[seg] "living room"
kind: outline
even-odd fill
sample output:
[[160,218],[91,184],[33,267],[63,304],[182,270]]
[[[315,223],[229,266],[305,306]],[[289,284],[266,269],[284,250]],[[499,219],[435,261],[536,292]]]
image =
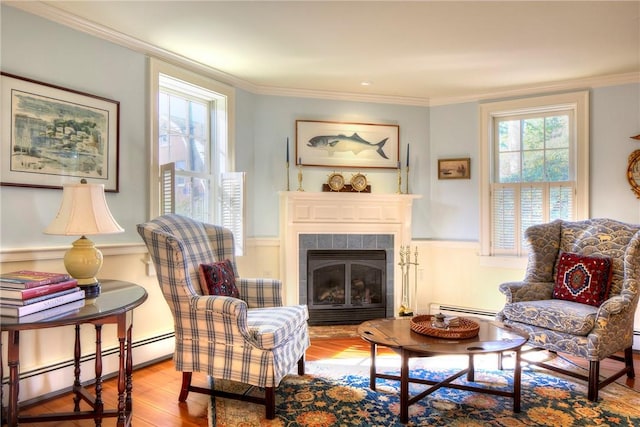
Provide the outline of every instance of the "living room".
[[[412,206],[411,247],[418,249],[420,266],[418,311],[427,312],[433,303],[495,313],[504,305],[504,297],[498,290],[499,283],[522,279],[527,259],[505,261],[480,255],[480,189],[479,105],[489,100],[588,89],[590,101],[590,190],[589,217],[611,217],[629,223],[640,223],[639,203],[626,178],[628,156],[638,145],[630,137],[640,133],[640,69],[598,78],[557,83],[552,75],[542,84],[524,90],[495,93],[483,99],[476,97],[422,101],[370,97],[334,98],[236,88],[235,126],[236,170],[247,171],[247,254],[237,260],[242,277],[284,277],[281,242],[279,194],[286,189],[285,140],[294,141],[296,119],[397,124],[401,133],[400,154],[406,154],[406,144],[411,143],[410,194],[417,196]],[[97,35],[79,23],[75,28],[59,16],[44,17],[21,6],[2,3],[1,71],[120,101],[119,192],[105,194],[111,211],[126,232],[98,237],[95,241],[105,255],[101,277],[130,281],[146,288],[150,298],[135,311],[134,362],[142,363],[171,354],[173,347],[173,322],[150,268],[145,246],[137,234],[135,225],[150,218],[148,104],[148,54]],[[0,252],[2,272],[23,269],[61,272],[63,254],[72,241],[67,237],[42,234],[60,204],[61,192],[49,189],[3,186],[0,192],[2,237]],[[21,400],[36,397],[66,386],[72,367],[67,364],[74,343],[67,329],[54,329],[43,332],[24,332],[21,345],[32,350],[23,354],[20,370],[30,375],[21,384]],[[438,180],[437,171],[438,158],[471,158],[471,172],[469,180]],[[395,194],[397,186],[396,170],[365,171],[373,193]],[[303,167],[305,192],[319,192],[332,169]],[[116,371],[116,356],[106,355],[104,373]],[[106,331],[103,348],[115,347],[116,343]],[[87,342],[94,339],[90,330],[82,333]],[[297,188],[296,174],[291,171],[292,189]],[[636,316],[636,337],[640,332],[640,317]],[[637,3],[635,7],[635,30],[638,34]],[[636,48],[635,63],[640,64]],[[346,176],[359,170],[348,170]]]

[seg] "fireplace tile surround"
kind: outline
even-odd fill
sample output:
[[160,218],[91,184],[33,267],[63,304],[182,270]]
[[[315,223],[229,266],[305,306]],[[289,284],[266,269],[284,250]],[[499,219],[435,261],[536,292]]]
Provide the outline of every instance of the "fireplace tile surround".
[[310,249],[341,249],[345,248],[364,249],[384,249],[387,254],[387,317],[393,316],[398,312],[401,300],[401,272],[395,260],[401,245],[411,244],[411,226],[412,204],[417,195],[364,193],[312,192],[289,192],[280,192],[281,268],[285,304],[306,304],[306,252]]

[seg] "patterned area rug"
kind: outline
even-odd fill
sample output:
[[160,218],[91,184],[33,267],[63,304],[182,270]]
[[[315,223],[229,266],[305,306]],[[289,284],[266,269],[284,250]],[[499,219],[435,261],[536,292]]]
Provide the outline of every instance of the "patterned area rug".
[[[522,366],[522,409],[520,413],[513,413],[511,398],[452,389],[440,389],[409,408],[410,426],[640,426],[640,393],[622,385],[612,384],[600,391],[599,403],[590,402],[586,397],[587,389],[581,381],[569,379],[529,366]],[[264,419],[264,406],[214,397],[210,409],[210,426],[229,427],[288,426],[320,427],[339,426],[403,426],[399,421],[399,382],[378,379],[376,392],[369,389],[369,360],[334,359],[307,363],[307,375],[301,377],[293,374],[286,377],[276,391],[276,420]],[[431,379],[442,378],[466,365],[466,358],[451,357],[450,358],[412,359],[412,376]],[[496,359],[491,356],[476,357],[476,385],[500,388],[510,390],[513,372],[496,370]],[[378,372],[398,373],[399,358],[392,356],[377,359]],[[237,391],[245,387],[233,383],[216,381],[216,386]],[[412,385],[412,396],[421,389],[419,385]]]

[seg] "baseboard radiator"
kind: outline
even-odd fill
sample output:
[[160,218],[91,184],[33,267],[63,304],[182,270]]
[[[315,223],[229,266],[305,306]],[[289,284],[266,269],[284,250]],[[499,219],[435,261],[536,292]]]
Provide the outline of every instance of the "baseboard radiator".
[[429,314],[434,314],[441,313],[445,315],[452,316],[471,316],[478,317],[490,320],[494,320],[495,318],[496,312],[480,309],[447,305],[436,303],[432,303],[429,307]]

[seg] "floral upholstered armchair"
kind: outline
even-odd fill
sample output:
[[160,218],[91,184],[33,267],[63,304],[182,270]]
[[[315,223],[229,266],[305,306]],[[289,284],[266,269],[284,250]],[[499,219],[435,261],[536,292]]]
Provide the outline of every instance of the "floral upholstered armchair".
[[[158,282],[174,318],[175,338],[174,363],[177,370],[184,373],[179,401],[185,401],[189,391],[223,396],[265,404],[267,419],[275,418],[275,389],[283,378],[297,365],[299,375],[304,374],[304,353],[309,346],[308,311],[306,305],[282,306],[281,281],[271,279],[249,279],[237,278],[232,231],[222,227],[203,223],[178,215],[168,214],[138,226],[138,232],[145,242],[155,266]],[[191,386],[192,372],[202,372],[216,379],[230,380],[265,388],[265,399],[214,391],[209,388]]]
[[[503,283],[499,288],[508,301],[497,316],[498,320],[528,334],[530,346],[580,357],[589,361],[589,376],[577,374],[540,362],[529,362],[588,381],[588,399],[597,402],[599,389],[625,374],[630,378],[634,377],[632,354],[634,315],[638,301],[640,280],[640,225],[628,224],[609,219],[590,219],[585,221],[568,222],[560,220],[530,227],[525,233],[529,250],[529,259],[524,281]],[[600,360],[611,358],[625,363],[623,368],[607,379],[600,380],[599,374]]]

